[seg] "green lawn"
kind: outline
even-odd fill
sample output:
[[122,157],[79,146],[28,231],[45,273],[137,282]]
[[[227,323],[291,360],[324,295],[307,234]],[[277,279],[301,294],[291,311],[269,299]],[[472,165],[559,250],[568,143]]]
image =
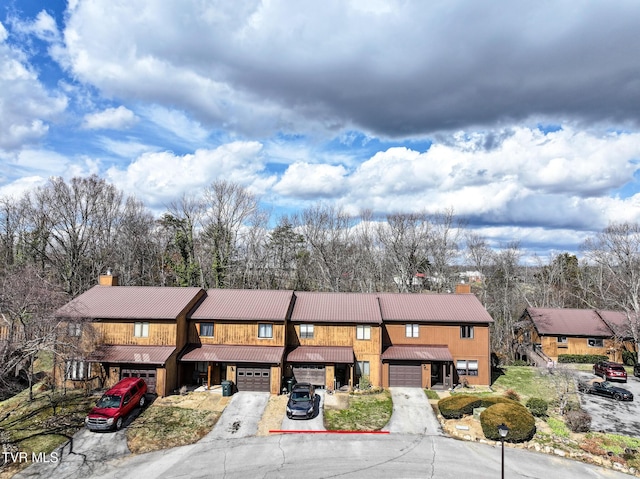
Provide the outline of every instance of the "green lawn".
[[371,431],[376,431],[382,429],[390,419],[393,407],[391,397],[389,391],[385,391],[375,394],[353,394],[349,396],[349,404],[348,408],[340,410],[324,410],[324,421],[326,429],[330,430]]

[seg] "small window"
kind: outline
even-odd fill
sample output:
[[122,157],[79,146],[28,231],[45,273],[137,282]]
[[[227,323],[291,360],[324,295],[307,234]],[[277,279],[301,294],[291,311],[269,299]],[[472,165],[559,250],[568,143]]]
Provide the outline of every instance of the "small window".
[[82,332],[82,330],[81,323],[69,323],[68,326],[68,335],[72,337],[80,337]]
[[460,337],[466,339],[473,339],[474,337],[474,327],[472,326],[461,326],[460,329]]
[[357,370],[356,372],[358,376],[369,376],[370,372],[370,365],[369,361],[359,361],[355,364],[357,364]]
[[273,325],[271,324],[261,323],[260,325],[259,323],[258,337],[261,338],[272,338],[273,336]]
[[369,325],[357,325],[357,340],[370,340],[371,338],[371,326]]
[[79,360],[67,360],[65,366],[65,375],[66,379],[71,380],[84,380],[89,378],[91,374],[91,363],[85,361]]
[[418,338],[419,336],[419,324],[406,324],[406,337],[413,338]]
[[456,368],[459,376],[478,376],[478,360],[456,360]]
[[134,325],[134,337],[148,337],[149,333],[149,322],[135,322]]
[[588,346],[591,347],[597,347],[601,348],[604,347],[604,340],[601,338],[588,338]]
[[214,323],[210,322],[206,323],[200,323],[200,336],[205,337],[213,337],[214,335]]
[[301,324],[300,327],[300,338],[305,339],[312,339],[314,336],[314,325],[312,324]]
[[558,336],[557,338],[557,342],[560,344],[567,344],[568,341],[566,336]]

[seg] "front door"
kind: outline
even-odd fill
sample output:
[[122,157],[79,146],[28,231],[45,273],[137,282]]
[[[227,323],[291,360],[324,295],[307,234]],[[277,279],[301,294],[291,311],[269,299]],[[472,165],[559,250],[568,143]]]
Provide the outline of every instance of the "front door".
[[431,362],[431,387],[438,386],[444,386],[444,374],[443,376],[444,363],[438,362]]

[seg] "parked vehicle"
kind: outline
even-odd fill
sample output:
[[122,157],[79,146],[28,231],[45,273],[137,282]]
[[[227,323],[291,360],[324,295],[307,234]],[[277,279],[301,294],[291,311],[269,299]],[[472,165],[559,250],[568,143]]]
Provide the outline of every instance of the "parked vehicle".
[[635,364],[633,370],[634,376],[639,377],[640,377],[640,363],[636,363],[638,364]]
[[608,361],[601,361],[594,364],[593,369],[593,373],[598,376],[601,376],[603,379],[611,381],[615,380],[616,381],[627,382],[627,374],[625,369],[623,365],[619,363]]
[[316,398],[314,386],[308,383],[298,383],[293,385],[286,408],[287,417],[291,419],[296,418],[303,418],[307,419],[316,416]]
[[93,431],[116,430],[120,430],[126,417],[137,407],[143,407],[146,401],[147,386],[144,379],[132,377],[123,379],[107,391],[98,401],[95,406],[85,419],[85,424],[88,429]]
[[593,380],[588,382],[579,382],[578,387],[579,391],[589,394],[593,394],[611,398],[620,401],[633,401],[633,394],[629,391],[623,388],[614,385],[608,381],[603,381]]

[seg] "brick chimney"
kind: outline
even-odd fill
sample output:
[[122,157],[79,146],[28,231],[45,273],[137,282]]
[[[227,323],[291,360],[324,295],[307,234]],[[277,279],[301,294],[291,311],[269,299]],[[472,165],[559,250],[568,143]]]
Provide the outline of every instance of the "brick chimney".
[[458,294],[470,294],[471,292],[471,285],[462,283],[463,284],[457,284],[456,286],[455,293]]
[[119,285],[118,276],[112,274],[111,269],[108,269],[106,273],[107,274],[101,274],[99,277],[99,285],[104,286],[117,286]]

